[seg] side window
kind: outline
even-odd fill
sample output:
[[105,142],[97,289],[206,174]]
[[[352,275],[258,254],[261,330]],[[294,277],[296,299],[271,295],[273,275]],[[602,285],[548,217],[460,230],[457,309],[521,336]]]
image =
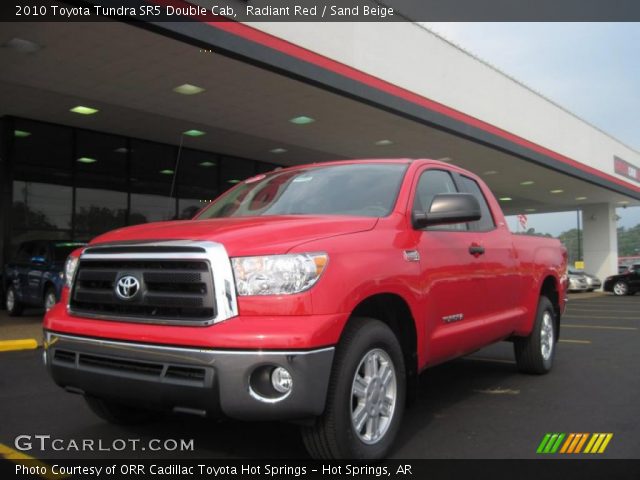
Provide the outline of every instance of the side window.
[[34,248],[34,252],[32,256],[36,256],[45,258],[45,260],[48,260],[48,244],[45,242],[38,242]]
[[[416,190],[414,199],[413,210],[416,211],[428,212],[435,195],[445,193],[455,193],[457,190],[454,182],[451,176],[448,172],[441,170],[427,170],[421,174]],[[461,224],[443,225],[428,227],[427,230],[467,230],[466,224],[460,223]]]
[[485,197],[476,181],[461,174],[460,178],[464,189],[475,196],[479,203],[481,211],[481,218],[476,221],[467,223],[470,230],[483,231],[491,230],[495,228],[495,224]]

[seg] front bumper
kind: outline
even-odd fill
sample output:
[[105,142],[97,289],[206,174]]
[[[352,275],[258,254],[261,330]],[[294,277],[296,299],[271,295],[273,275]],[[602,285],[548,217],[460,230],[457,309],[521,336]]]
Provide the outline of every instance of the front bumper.
[[[310,418],[321,414],[324,409],[334,352],[333,347],[302,351],[217,350],[202,348],[188,348],[110,340],[63,334],[45,330],[45,362],[50,373],[56,383],[69,391],[111,400],[144,408],[192,413],[210,416],[225,416],[242,420],[292,420]],[[294,387],[286,394],[273,395],[254,387],[265,384],[265,373],[278,366],[286,368],[291,374]]]

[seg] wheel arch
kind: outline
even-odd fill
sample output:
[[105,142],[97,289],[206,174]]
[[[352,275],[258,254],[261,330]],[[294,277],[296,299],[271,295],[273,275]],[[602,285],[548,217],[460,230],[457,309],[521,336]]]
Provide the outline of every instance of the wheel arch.
[[417,389],[418,365],[418,335],[415,320],[408,303],[399,295],[395,293],[376,293],[362,300],[354,308],[343,330],[346,329],[352,319],[362,317],[374,318],[383,322],[394,332],[402,348],[407,378],[407,398],[410,402],[415,396]]
[[547,275],[544,279],[541,285],[540,292],[540,296],[546,296],[551,302],[553,306],[555,315],[554,318],[555,327],[557,338],[560,336],[560,323],[561,314],[559,281],[552,275]]

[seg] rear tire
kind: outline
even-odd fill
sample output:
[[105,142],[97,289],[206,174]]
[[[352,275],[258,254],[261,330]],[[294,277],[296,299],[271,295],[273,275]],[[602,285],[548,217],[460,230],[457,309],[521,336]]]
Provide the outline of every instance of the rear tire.
[[615,296],[622,296],[629,295],[629,288],[626,282],[622,281],[619,281],[614,284],[612,290]]
[[531,333],[528,337],[520,338],[516,338],[514,342],[514,348],[517,366],[520,371],[524,373],[535,374],[545,374],[549,372],[553,365],[557,340],[555,311],[551,302],[546,296],[541,296],[539,300],[538,305],[535,324]]
[[302,427],[302,434],[305,446],[312,457],[320,459],[379,459],[385,457],[390,450],[400,426],[404,410],[406,394],[406,376],[402,350],[397,338],[391,329],[381,321],[368,318],[354,318],[350,322],[336,350],[325,410],[312,427]]
[[7,311],[10,316],[21,316],[23,309],[23,305],[18,301],[15,290],[13,286],[9,286],[6,292],[5,302],[5,306]]
[[84,396],[85,400],[90,409],[98,416],[107,422],[118,425],[133,425],[147,423],[157,418],[159,414],[155,412],[119,403],[112,401],[90,396]]

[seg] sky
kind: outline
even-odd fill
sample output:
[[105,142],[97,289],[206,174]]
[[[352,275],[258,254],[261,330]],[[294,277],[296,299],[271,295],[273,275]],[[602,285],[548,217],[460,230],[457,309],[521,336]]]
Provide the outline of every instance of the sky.
[[[423,23],[427,27],[553,101],[637,151],[640,151],[640,23]],[[528,226],[540,232],[556,235],[576,226],[576,212],[528,216]],[[617,208],[618,225],[628,228],[640,224],[640,207]],[[515,220],[510,220],[510,224],[515,231]]]

